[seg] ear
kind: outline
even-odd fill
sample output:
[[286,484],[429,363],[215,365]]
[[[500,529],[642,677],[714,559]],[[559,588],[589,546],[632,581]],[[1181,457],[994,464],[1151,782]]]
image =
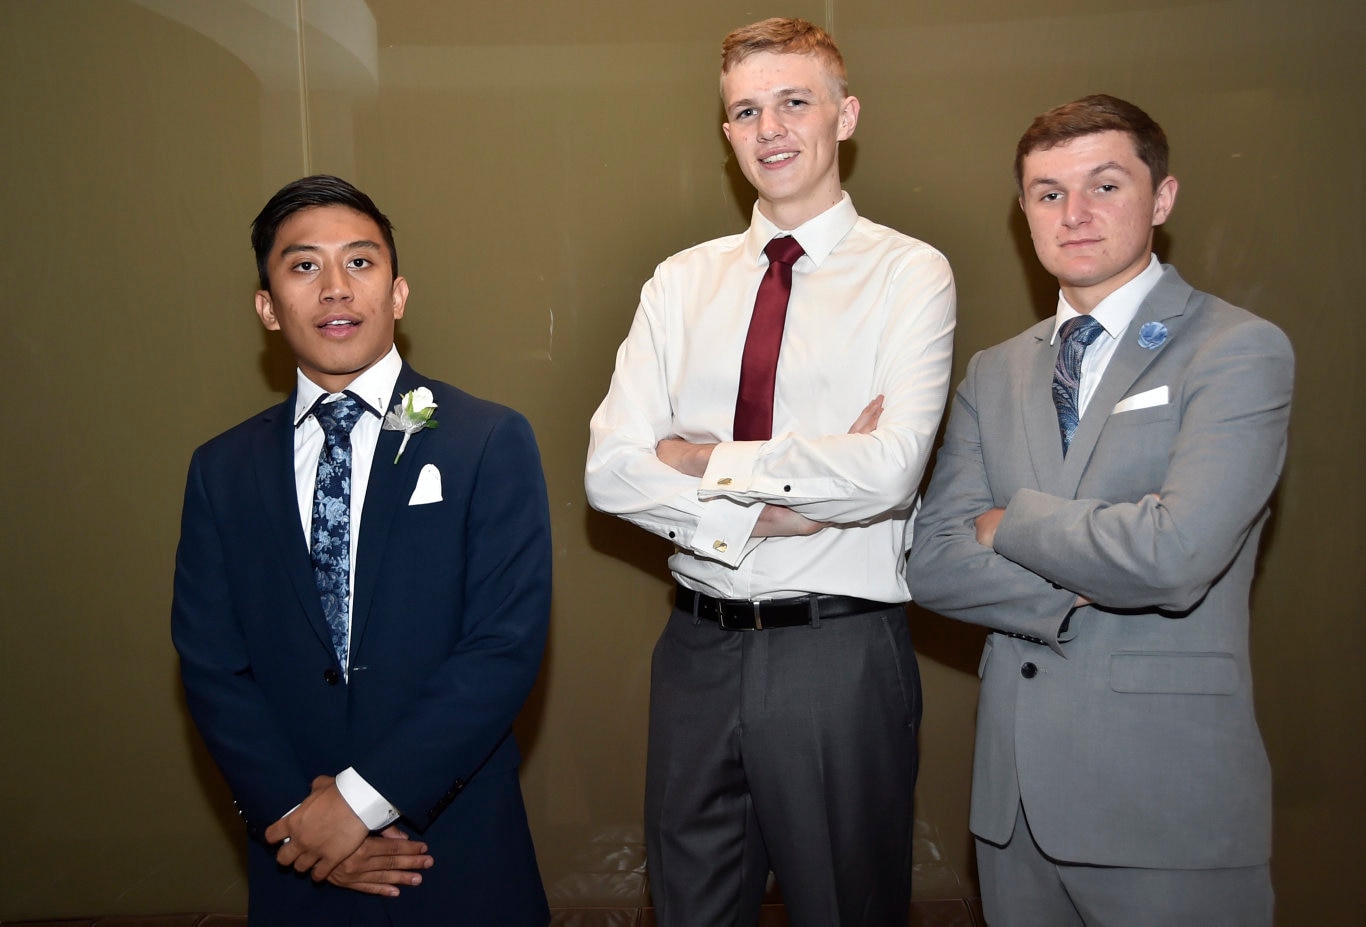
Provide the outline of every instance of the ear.
[[1152,225],[1157,226],[1163,224],[1169,216],[1174,206],[1179,186],[1177,179],[1173,176],[1167,176],[1158,186],[1154,196],[1154,209]]
[[274,331],[280,330],[280,324],[274,312],[271,296],[268,290],[258,290],[255,295],[255,307],[262,324],[267,330]]
[[723,132],[728,142],[731,142],[731,127],[728,121],[723,123],[722,128],[723,128]]
[[856,97],[850,96],[844,99],[840,105],[838,141],[844,141],[851,137],[857,124],[860,110],[860,102]]
[[394,279],[391,289],[391,299],[393,307],[393,318],[397,320],[403,317],[409,292],[409,288],[405,278],[400,276]]

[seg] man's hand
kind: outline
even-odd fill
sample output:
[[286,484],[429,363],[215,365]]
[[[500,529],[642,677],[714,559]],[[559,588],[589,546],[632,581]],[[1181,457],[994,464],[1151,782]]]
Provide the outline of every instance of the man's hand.
[[876,428],[884,407],[884,395],[879,394],[863,409],[849,430],[848,434],[871,434]]
[[1005,508],[997,507],[989,510],[976,517],[974,521],[977,542],[983,546],[990,548],[993,546],[995,532],[1005,512]]
[[355,852],[368,837],[368,829],[343,798],[331,776],[319,776],[313,780],[311,793],[290,813],[273,823],[264,833],[267,843],[282,843],[276,855],[277,862],[301,872],[311,872],[315,882],[327,879],[337,865]]
[[809,536],[829,527],[829,523],[820,522],[809,519],[789,508],[766,503],[761,510],[759,517],[750,535],[751,538],[769,537]]
[[399,886],[418,886],[423,879],[419,871],[430,868],[434,862],[425,843],[412,840],[392,824],[377,835],[368,835],[359,848],[336,867],[326,879],[333,885],[364,893],[393,897],[399,896]]
[[715,444],[694,444],[678,438],[668,438],[659,442],[656,447],[656,454],[660,460],[674,469],[687,475],[700,478],[705,474]]

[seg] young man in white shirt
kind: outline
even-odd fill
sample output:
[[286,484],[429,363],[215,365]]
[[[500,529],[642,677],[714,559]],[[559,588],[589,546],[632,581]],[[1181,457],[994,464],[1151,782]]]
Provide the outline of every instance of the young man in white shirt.
[[[654,654],[646,796],[647,847],[653,904],[664,927],[755,923],[770,868],[780,883],[791,923],[815,927],[905,924],[909,907],[916,739],[921,710],[918,672],[904,613],[909,594],[901,571],[919,484],[947,396],[956,295],[948,262],[930,246],[858,216],[839,182],[838,148],[855,130],[861,106],[847,91],[843,59],[826,32],[802,20],[772,19],[734,31],[723,43],[721,88],[727,138],[757,197],[748,231],[692,247],[664,261],[645,287],[606,397],[593,417],[585,483],[591,504],[673,541],[677,601]],[[780,292],[777,329],[771,329],[773,293]],[[778,357],[761,358],[765,339]]]

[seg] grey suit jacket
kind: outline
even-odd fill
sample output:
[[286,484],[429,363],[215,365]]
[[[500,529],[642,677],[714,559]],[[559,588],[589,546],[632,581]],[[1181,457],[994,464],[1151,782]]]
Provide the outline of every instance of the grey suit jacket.
[[[1260,532],[1283,463],[1293,375],[1291,344],[1276,326],[1190,287],[1168,266],[1123,337],[1083,417],[1064,462],[1050,387],[1058,346],[1049,344],[1052,319],[974,357],[961,384],[916,531],[907,573],[913,596],[924,608],[994,629],[982,658],[971,817],[972,833],[999,846],[1009,841],[1021,801],[1039,847],[1060,861],[1132,867],[1199,868],[1261,864],[1270,854],[1270,772],[1254,715],[1248,650],[1249,596]],[[1006,509],[991,549],[976,543],[973,518],[997,505]],[[1144,348],[1137,335],[1146,322],[1161,322],[1168,333],[1160,347]],[[1117,403],[1165,387],[1167,401],[1136,410]],[[1097,604],[1072,610],[1078,593]]]

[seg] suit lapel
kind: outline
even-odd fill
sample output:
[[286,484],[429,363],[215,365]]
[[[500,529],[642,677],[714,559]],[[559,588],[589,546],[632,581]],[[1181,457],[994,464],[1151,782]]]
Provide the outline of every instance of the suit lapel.
[[[1184,312],[1194,290],[1168,265],[1163,276],[1144,301],[1123,335],[1080,421],[1062,470],[1063,496],[1074,497],[1091,456],[1114,407],[1129,391],[1137,379],[1163,352],[1180,331],[1179,318]],[[1143,348],[1139,342],[1139,333],[1144,323],[1168,321],[1168,339],[1155,349]]]
[[[380,579],[380,571],[394,518],[405,501],[404,490],[410,491],[416,482],[415,459],[424,434],[421,430],[411,436],[398,462],[394,462],[404,436],[400,431],[382,430],[376,448],[362,513],[355,568],[351,636],[353,655],[360,652]],[[425,384],[423,379],[405,362],[385,410],[392,408],[402,394]]]
[[278,550],[278,561],[285,571],[302,610],[328,654],[333,654],[330,632],[323,614],[301,521],[294,472],[294,428],[293,419],[296,397],[292,392],[287,401],[264,414],[264,426],[257,434],[254,458],[257,478],[271,530],[271,538]]
[[1038,326],[1036,333],[1037,345],[1026,372],[1026,380],[1020,392],[1021,414],[1024,422],[1029,455],[1040,491],[1053,495],[1062,495],[1061,478],[1064,463],[1056,408],[1052,398],[1052,383],[1058,348],[1049,341],[1053,322],[1049,320]]

